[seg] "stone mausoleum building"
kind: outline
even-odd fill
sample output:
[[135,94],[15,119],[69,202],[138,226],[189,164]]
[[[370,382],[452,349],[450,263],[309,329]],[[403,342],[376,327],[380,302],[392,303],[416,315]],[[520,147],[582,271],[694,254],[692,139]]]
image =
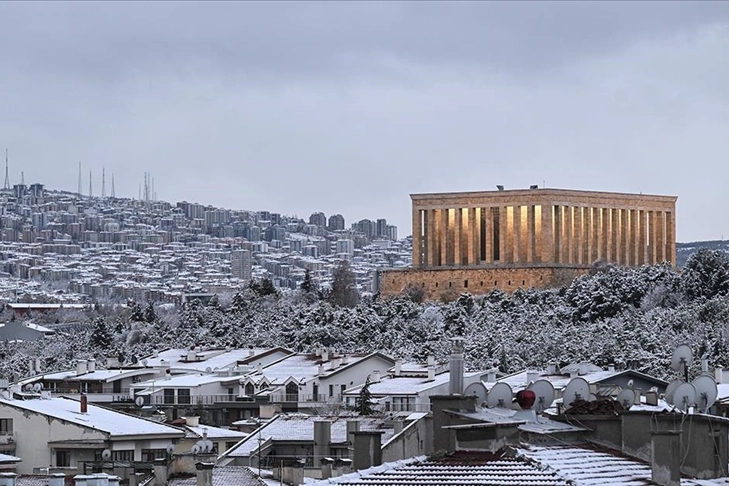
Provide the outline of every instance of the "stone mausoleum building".
[[666,262],[676,263],[675,196],[664,196],[540,188],[533,186],[529,189],[411,195],[412,205],[413,245],[412,268],[386,271],[380,275],[379,285],[382,295],[397,295],[408,285],[424,285],[428,298],[444,298],[466,292],[478,294],[497,288],[507,291],[531,287],[546,287],[568,283],[576,276],[588,272],[596,261],[628,266]]

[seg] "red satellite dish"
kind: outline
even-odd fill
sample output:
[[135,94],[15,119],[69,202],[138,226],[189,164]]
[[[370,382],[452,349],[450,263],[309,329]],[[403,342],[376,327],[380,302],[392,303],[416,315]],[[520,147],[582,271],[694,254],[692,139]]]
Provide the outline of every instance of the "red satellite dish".
[[536,394],[533,390],[525,389],[517,392],[516,396],[516,400],[520,407],[524,410],[528,410],[532,408],[536,400]]

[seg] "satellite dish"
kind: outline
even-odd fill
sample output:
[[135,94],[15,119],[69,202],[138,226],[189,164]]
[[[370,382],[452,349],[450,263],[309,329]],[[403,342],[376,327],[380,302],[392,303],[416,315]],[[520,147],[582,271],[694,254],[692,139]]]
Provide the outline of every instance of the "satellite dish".
[[691,383],[694,387],[696,392],[696,406],[702,411],[707,411],[715,402],[718,396],[718,388],[714,379],[706,375],[702,375],[693,380]]
[[671,362],[671,366],[674,370],[678,371],[682,371],[690,366],[693,358],[693,354],[690,347],[684,344],[677,347],[672,356]]
[[635,402],[635,392],[630,389],[624,389],[619,393],[617,397],[617,401],[622,405],[625,410],[629,409]]
[[42,389],[42,384],[40,383],[35,383],[33,386],[33,390],[36,392],[40,392]]
[[147,367],[148,363],[148,360],[147,359],[143,359],[142,362],[141,362],[144,367]]
[[166,448],[166,450],[167,454],[171,455],[174,451],[174,447],[175,448],[173,444],[169,444]]
[[209,365],[208,367],[206,367],[205,372],[206,374],[210,374],[214,371],[213,370]]
[[196,455],[200,453],[200,447],[197,443],[193,445],[191,449],[192,454]]
[[540,379],[529,385],[528,389],[532,390],[536,395],[536,400],[534,408],[536,412],[541,412],[551,407],[555,397],[555,391],[553,386],[548,380]]
[[144,398],[141,396],[139,396],[135,398],[135,403],[138,407],[142,407],[144,404]]
[[670,382],[667,387],[664,396],[665,400],[670,403],[672,402],[672,398],[675,391],[681,384],[685,383],[682,379],[677,379]]
[[578,377],[574,377],[568,384],[563,391],[562,395],[563,399],[563,406],[568,407],[578,400],[590,400],[590,390],[588,382],[584,378]]
[[499,382],[492,387],[487,396],[486,401],[489,408],[510,408],[511,406],[513,394],[511,388],[507,383]]
[[106,460],[110,459],[112,454],[110,450],[108,449],[104,449],[101,455],[102,459]]
[[133,366],[134,365],[138,363],[138,358],[136,356],[132,356],[130,360],[130,362]]
[[476,382],[471,384],[466,387],[463,393],[466,396],[474,396],[478,397],[478,403],[479,405],[485,402],[488,393],[486,388],[482,382]]
[[203,441],[204,447],[204,452],[212,452],[214,447],[214,445],[212,441],[210,440],[205,440]]
[[696,390],[691,383],[684,383],[675,389],[672,399],[670,403],[675,407],[683,411],[687,411],[689,407],[694,406],[696,401]]
[[33,385],[29,384],[27,384],[23,387],[24,391],[29,392],[33,390]]

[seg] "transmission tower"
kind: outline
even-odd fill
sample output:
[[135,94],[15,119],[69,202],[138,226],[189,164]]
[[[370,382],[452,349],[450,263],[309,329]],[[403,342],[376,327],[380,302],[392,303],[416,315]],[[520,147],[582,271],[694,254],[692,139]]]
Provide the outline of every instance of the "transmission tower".
[[24,180],[24,172],[21,171],[21,185],[25,185]]
[[82,178],[81,161],[79,161],[78,168],[78,188],[77,193],[78,191],[78,196],[81,197],[82,195]]
[[113,198],[117,197],[115,195],[115,182],[114,175],[112,172],[111,187],[111,197]]
[[9,190],[10,188],[9,173],[8,153],[8,149],[6,147],[6,158],[5,177],[4,188],[5,190]]
[[93,171],[89,170],[89,198],[91,198],[93,197],[92,184],[92,172]]
[[102,193],[101,195],[102,199],[106,198],[106,194],[105,177],[105,169],[106,168],[102,167]]

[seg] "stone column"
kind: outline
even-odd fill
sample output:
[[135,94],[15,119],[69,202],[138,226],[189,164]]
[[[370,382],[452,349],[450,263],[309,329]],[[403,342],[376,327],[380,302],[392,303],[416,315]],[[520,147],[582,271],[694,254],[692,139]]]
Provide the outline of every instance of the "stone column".
[[666,228],[665,219],[665,213],[662,211],[656,211],[658,237],[657,242],[657,256],[658,258],[657,263],[663,263],[666,259],[666,241],[665,232]]
[[583,209],[583,228],[584,226],[583,234],[584,238],[583,245],[583,264],[591,264],[593,260],[592,258],[593,244],[593,236],[594,232],[593,229],[592,208],[588,206]]
[[453,244],[454,260],[454,265],[461,266],[464,264],[463,257],[462,239],[463,227],[462,208],[458,208],[454,209],[454,226],[453,230],[454,236]]
[[666,259],[670,261],[673,266],[676,266],[676,227],[673,212],[666,212],[666,237],[667,243],[666,248]]
[[437,234],[436,213],[436,209],[426,209],[426,246],[427,266],[432,267],[437,265]]
[[511,209],[512,216],[510,238],[514,242],[510,245],[513,252],[512,262],[523,262],[521,249],[524,242],[524,236],[521,230],[522,229],[521,206],[513,206]]
[[563,254],[563,210],[562,206],[556,205],[554,207],[554,238],[553,242],[554,248],[554,262],[559,263],[564,263]]
[[472,263],[476,265],[481,263],[481,223],[481,210],[476,208],[469,208],[469,218],[473,217],[473,223],[471,232],[472,248]]
[[438,228],[439,250],[439,266],[443,266],[447,265],[447,238],[448,234],[447,227],[447,220],[448,218],[447,209],[438,209]]
[[609,208],[601,208],[601,242],[600,259],[604,261],[610,261],[611,248],[610,227],[610,219],[611,213]]
[[610,261],[618,263],[619,246],[620,238],[620,231],[619,210],[613,207],[610,211],[610,238],[611,242]]
[[413,268],[417,268],[422,266],[422,257],[423,253],[422,242],[422,217],[421,210],[417,208],[413,208],[412,213],[412,243],[413,247],[412,264]]
[[527,240],[526,253],[526,261],[534,264],[536,251],[535,245],[536,241],[535,214],[535,206],[530,204],[527,208],[527,215],[526,236]]
[[601,234],[600,230],[601,226],[601,211],[597,208],[590,208],[591,218],[592,220],[591,225],[592,229],[591,246],[591,252],[589,260],[589,263],[593,263],[599,259],[600,241]]
[[562,225],[563,229],[562,250],[562,262],[568,264],[574,263],[572,259],[573,237],[573,227],[572,206],[563,206],[563,218]]
[[474,237],[475,233],[475,221],[476,217],[475,212],[475,208],[470,208],[470,207],[465,210],[467,211],[466,218],[464,222],[464,233],[466,249],[467,263],[469,265],[473,265],[477,264],[478,260],[474,258],[475,254],[476,240]]
[[511,253],[508,247],[509,220],[508,213],[508,206],[501,206],[499,209],[499,222],[500,226],[499,237],[499,254],[501,263],[510,263],[514,260],[511,259]]
[[649,260],[647,253],[648,236],[647,229],[647,211],[643,210],[638,210],[638,241],[637,264],[642,265],[646,264]]
[[637,211],[633,209],[629,211],[629,228],[628,247],[629,253],[628,264],[631,266],[636,266],[638,261],[638,254],[637,256],[638,247],[637,243],[638,237],[638,230]]
[[576,264],[583,264],[583,251],[584,241],[582,207],[577,206],[573,208],[573,237],[574,241],[573,250],[573,262]]
[[628,215],[628,210],[624,209],[619,209],[620,217],[620,235],[619,252],[618,254],[619,258],[619,262],[624,265],[630,264],[628,256],[629,250],[628,240],[629,242],[628,233],[629,228]]
[[499,243],[494,241],[494,228],[496,224],[494,217],[494,212],[495,208],[488,207],[486,208],[481,208],[481,220],[482,224],[485,228],[485,238],[484,247],[485,257],[484,261],[487,263],[494,263],[494,245]]
[[546,263],[554,261],[555,254],[554,250],[555,246],[554,239],[553,216],[553,206],[549,204],[543,204],[541,208],[541,216],[542,220],[540,237],[541,243],[541,262]]
[[658,233],[658,225],[656,211],[649,211],[649,255],[648,263],[653,264],[657,263],[658,259],[657,247]]

